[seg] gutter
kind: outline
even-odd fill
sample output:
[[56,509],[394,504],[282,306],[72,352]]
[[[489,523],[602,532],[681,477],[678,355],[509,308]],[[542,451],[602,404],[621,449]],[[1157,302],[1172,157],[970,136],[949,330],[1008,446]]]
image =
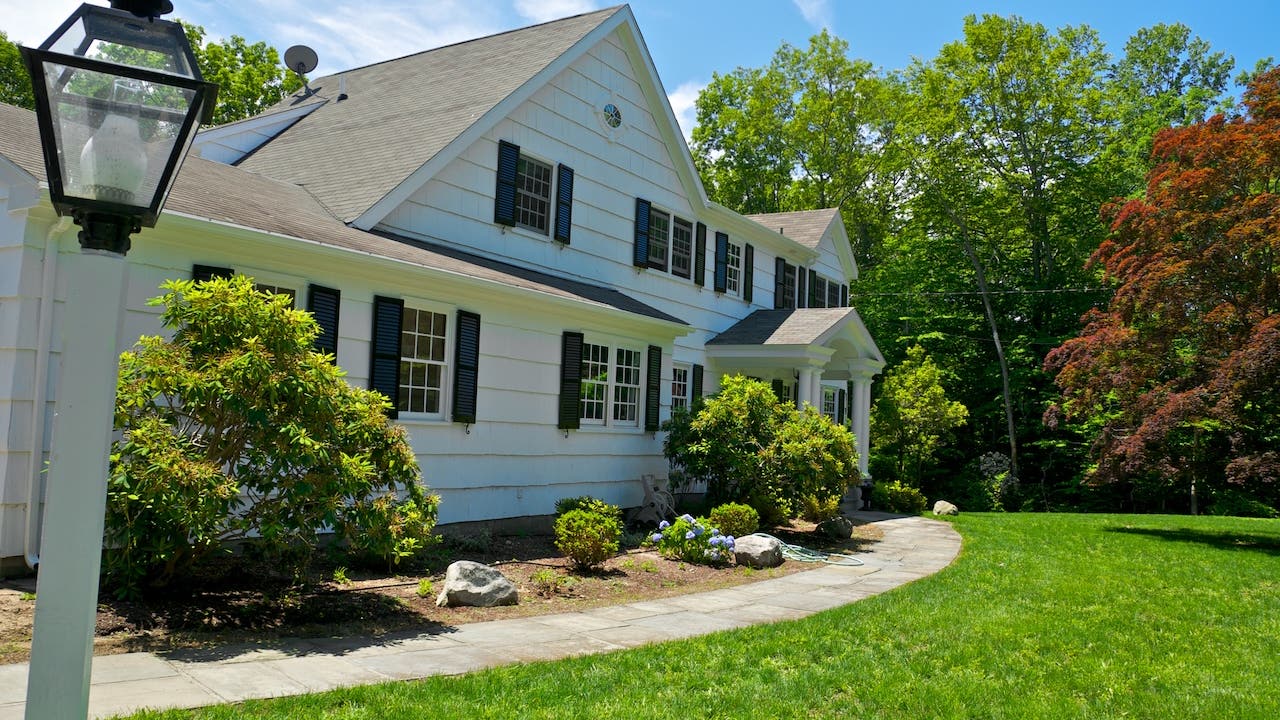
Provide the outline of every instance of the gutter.
[[42,268],[34,385],[31,418],[30,466],[27,481],[27,507],[24,536],[24,560],[28,568],[35,570],[39,562],[40,526],[38,508],[40,481],[43,469],[46,403],[48,399],[48,366],[51,352],[52,321],[59,245],[58,238],[71,226],[71,218],[63,216],[51,225],[46,235]]

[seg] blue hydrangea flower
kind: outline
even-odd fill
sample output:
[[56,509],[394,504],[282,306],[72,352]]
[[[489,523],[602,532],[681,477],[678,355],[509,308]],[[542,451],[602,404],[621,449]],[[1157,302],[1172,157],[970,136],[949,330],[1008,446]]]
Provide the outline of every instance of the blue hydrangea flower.
[[664,530],[670,527],[670,523],[668,521],[664,520],[660,522],[659,527],[660,530]]
[[711,534],[713,537],[718,536],[721,534],[719,529],[718,528],[714,528],[711,530]]
[[685,538],[690,540],[695,538],[696,536],[694,532],[693,531],[690,531],[686,532]]
[[705,531],[703,527],[699,525],[696,525],[693,530],[695,536],[701,536]]
[[690,523],[694,523],[695,519],[689,514],[683,514],[680,519],[686,522]]
[[662,537],[663,537],[661,533],[654,533],[651,537],[652,542],[657,542],[661,541]]

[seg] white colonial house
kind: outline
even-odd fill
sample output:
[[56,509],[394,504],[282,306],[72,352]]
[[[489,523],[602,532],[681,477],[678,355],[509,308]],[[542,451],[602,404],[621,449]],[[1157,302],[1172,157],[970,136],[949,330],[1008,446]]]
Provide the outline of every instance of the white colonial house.
[[[738,372],[771,381],[779,395],[820,408],[855,431],[865,473],[870,382],[884,360],[847,298],[857,270],[838,210],[745,217],[708,200],[630,8],[619,6],[412,55],[314,80],[309,90],[254,118],[204,131],[182,169],[158,227],[137,235],[128,258],[127,298],[120,312],[124,350],[140,335],[162,333],[155,308],[146,304],[166,278],[243,273],[313,312],[324,329],[318,346],[334,354],[351,381],[388,394],[421,462],[425,481],[443,498],[439,520],[449,523],[549,514],[561,497],[587,493],[627,507],[639,504],[643,476],[667,477],[659,424],[676,408],[717,390],[720,376]],[[67,294],[62,259],[79,251],[75,226],[56,216],[48,200],[34,114],[0,104],[0,562],[10,568],[37,561],[44,475],[59,395],[62,304]]]

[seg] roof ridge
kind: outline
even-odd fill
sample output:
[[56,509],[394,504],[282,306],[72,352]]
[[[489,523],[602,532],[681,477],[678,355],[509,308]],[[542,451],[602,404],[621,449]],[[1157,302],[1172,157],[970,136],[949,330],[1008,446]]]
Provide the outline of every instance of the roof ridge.
[[323,80],[395,62],[401,61],[435,52],[496,38],[506,35],[542,28],[546,26],[570,21],[595,14],[601,14],[609,17],[627,5],[620,4],[604,8],[534,24],[509,29],[474,38],[459,41],[384,60],[353,67],[316,78],[310,82],[317,83]]

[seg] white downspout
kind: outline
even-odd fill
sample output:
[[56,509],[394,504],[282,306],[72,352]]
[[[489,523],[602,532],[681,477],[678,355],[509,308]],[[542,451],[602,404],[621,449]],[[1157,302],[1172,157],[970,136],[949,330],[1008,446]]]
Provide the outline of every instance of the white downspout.
[[34,570],[39,562],[40,526],[39,522],[40,480],[43,471],[44,445],[49,359],[51,351],[52,322],[59,244],[59,237],[71,226],[71,218],[63,216],[51,225],[45,240],[40,297],[31,426],[30,470],[27,485],[27,507],[24,538],[24,559],[27,567]]

